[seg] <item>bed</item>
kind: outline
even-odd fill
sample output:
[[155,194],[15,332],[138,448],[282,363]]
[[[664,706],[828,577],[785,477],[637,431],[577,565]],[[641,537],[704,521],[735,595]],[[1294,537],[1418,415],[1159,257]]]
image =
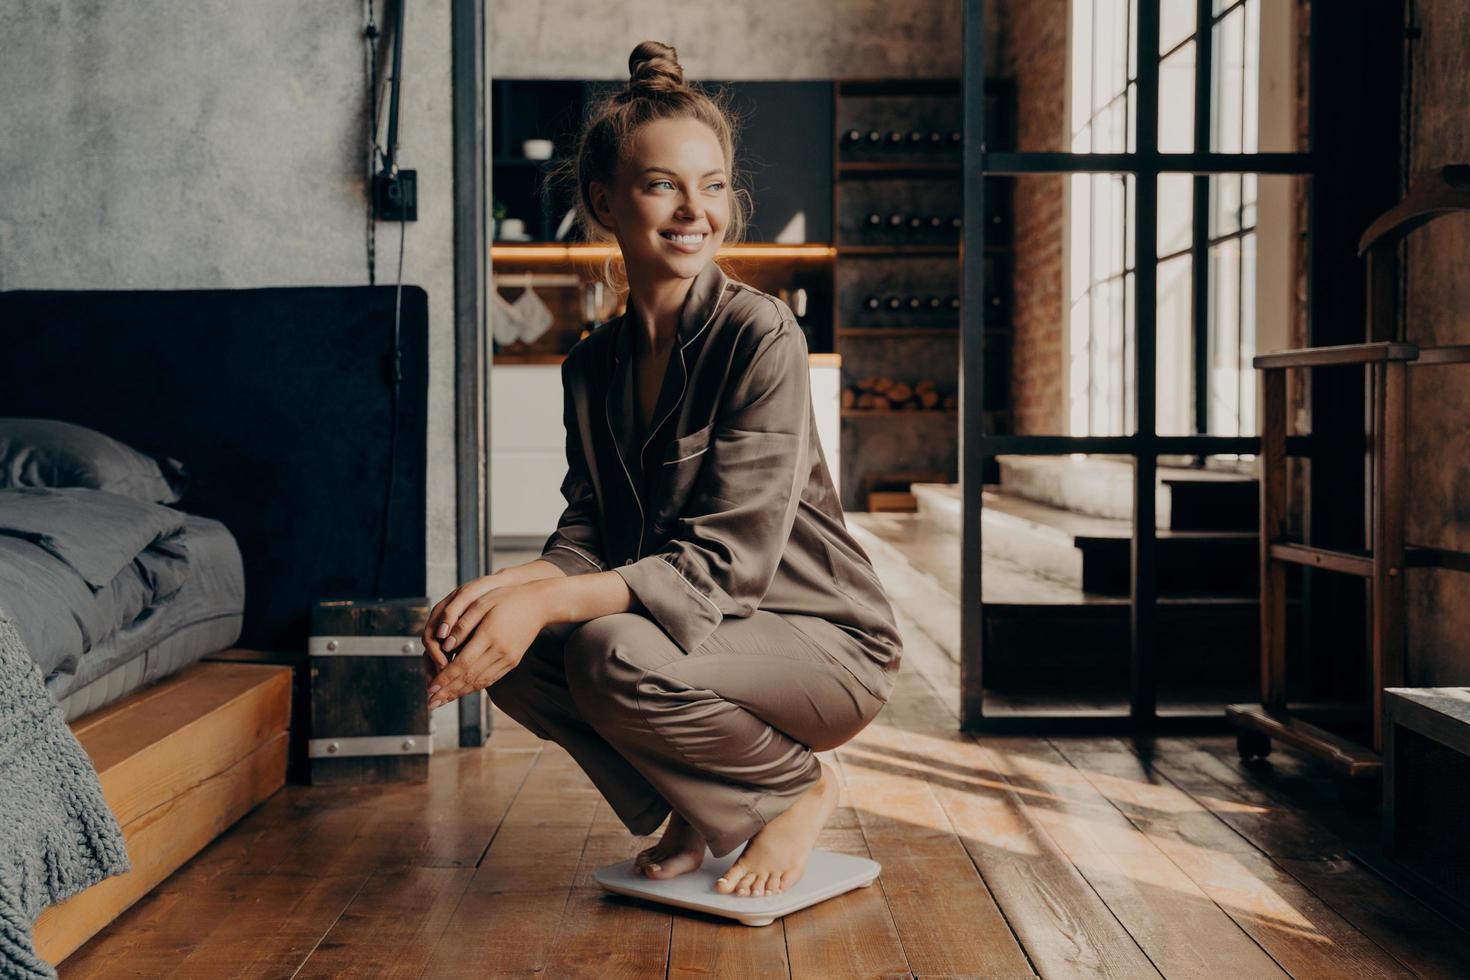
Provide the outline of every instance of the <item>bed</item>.
[[[136,481],[31,480],[31,486],[74,489],[120,518],[116,539],[83,534],[40,548],[37,535],[78,529],[68,520],[40,526],[0,515],[0,600],[35,665],[36,697],[57,707],[95,767],[102,791],[120,826],[134,866],[47,907],[34,924],[35,949],[57,963],[294,775],[306,777],[306,641],[313,603],[324,598],[424,595],[425,568],[428,303],[424,290],[406,285],[400,293],[392,287],[304,287],[231,290],[100,291],[0,291],[0,417],[69,424],[100,433],[157,462],[151,481],[189,477],[187,486],[149,489]],[[94,564],[86,549],[100,540],[108,562]],[[143,504],[131,513],[107,492]]]
[[[242,556],[233,534],[219,521],[185,513],[182,520],[181,542],[187,552],[188,572],[175,596],[149,606],[145,614],[115,625],[115,630],[76,659],[50,652],[41,663],[47,689],[70,721],[114,702],[137,689],[160,680],[211,654],[231,647],[240,636],[245,598]],[[137,566],[130,566],[129,573],[141,579]]]
[[225,524],[176,508],[189,480],[182,464],[149,456],[98,431],[56,420],[0,417],[0,609],[14,625],[31,659],[39,666],[48,693],[62,708],[68,722],[229,646],[240,636],[245,602],[242,552]]

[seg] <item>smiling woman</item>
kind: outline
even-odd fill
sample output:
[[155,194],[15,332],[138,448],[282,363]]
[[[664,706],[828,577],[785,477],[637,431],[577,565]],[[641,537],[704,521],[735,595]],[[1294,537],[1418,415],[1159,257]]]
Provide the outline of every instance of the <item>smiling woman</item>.
[[814,753],[843,745],[874,719],[892,691],[902,647],[892,613],[867,556],[847,529],[815,425],[806,339],[786,303],[727,275],[714,258],[718,248],[743,234],[748,209],[732,186],[733,136],[727,114],[713,99],[685,83],[672,47],[645,41],[632,52],[628,87],[595,110],[572,158],[580,220],[591,238],[615,243],[627,284],[626,312],[587,335],[562,364],[567,471],[561,490],[567,504],[539,559],[466,583],[435,606],[423,636],[432,669],[431,706],[480,689],[531,731],[568,749],[633,834],[650,834],[671,817],[660,842],[638,854],[634,868],[651,878],[670,878],[699,868],[708,848],[717,859],[750,842],[714,888],[721,893],[759,896],[787,891],[802,877],[811,847],[838,802],[835,777]]

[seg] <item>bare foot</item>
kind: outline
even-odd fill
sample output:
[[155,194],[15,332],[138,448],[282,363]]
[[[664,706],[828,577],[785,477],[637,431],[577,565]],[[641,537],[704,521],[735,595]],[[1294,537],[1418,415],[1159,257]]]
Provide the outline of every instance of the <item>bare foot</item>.
[[750,840],[739,858],[715,884],[715,890],[720,893],[756,896],[779,894],[795,885],[802,876],[811,850],[821,830],[835,810],[840,795],[836,775],[826,763],[821,763],[821,779],[793,804],[775,818]]
[[633,870],[650,878],[665,879],[692,871],[701,866],[706,850],[706,840],[675,810],[663,835],[657,844],[640,852],[635,859]]

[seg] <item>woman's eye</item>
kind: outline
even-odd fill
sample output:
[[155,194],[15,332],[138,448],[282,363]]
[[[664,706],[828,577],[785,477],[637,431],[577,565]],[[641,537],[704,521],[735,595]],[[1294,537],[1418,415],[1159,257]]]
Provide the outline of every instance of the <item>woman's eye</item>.
[[[671,181],[667,179],[661,179],[649,184],[650,188],[659,186],[660,185],[666,185],[673,186]],[[716,187],[722,189],[726,186],[723,181],[716,181],[707,186],[712,187]]]

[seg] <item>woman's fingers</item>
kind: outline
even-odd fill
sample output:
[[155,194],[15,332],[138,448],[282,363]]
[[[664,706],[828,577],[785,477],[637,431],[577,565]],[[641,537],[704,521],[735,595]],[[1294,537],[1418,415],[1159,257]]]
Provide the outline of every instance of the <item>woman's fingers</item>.
[[465,605],[460,613],[452,621],[447,632],[438,643],[445,652],[459,651],[490,609],[494,606],[497,600],[492,591],[487,591]]
[[[474,658],[472,667],[447,680],[446,685],[433,694],[429,703],[430,710],[470,693],[488,688],[516,666],[517,661],[503,655],[501,651],[496,650]],[[457,657],[454,665],[459,665],[462,661]],[[464,660],[467,665],[471,660]]]
[[441,669],[448,664],[448,660],[441,648],[439,639],[437,635],[439,621],[445,608],[456,593],[452,591],[434,605],[427,617],[421,638],[426,653],[435,664]]
[[[451,635],[459,618],[470,605],[484,596],[509,583],[509,578],[499,571],[463,584],[450,598],[433,633],[441,644]],[[462,636],[457,642],[463,643]]]

